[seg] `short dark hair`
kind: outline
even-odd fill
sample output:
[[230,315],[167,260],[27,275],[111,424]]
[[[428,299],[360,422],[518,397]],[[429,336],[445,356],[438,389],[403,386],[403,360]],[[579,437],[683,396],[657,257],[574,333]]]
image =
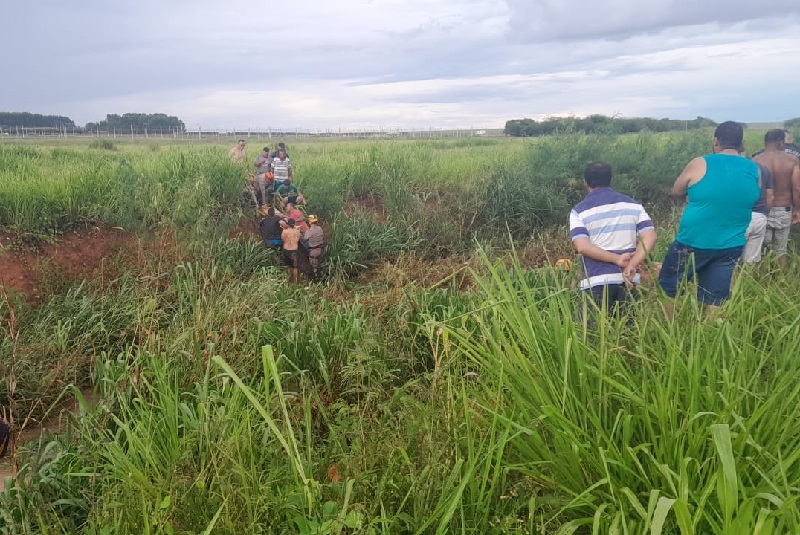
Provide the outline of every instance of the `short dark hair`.
[[285,143],[281,142],[279,142],[278,145],[279,148],[285,149]]
[[725,121],[716,128],[714,135],[715,138],[723,149],[731,149],[738,150],[743,141],[743,128],[741,124],[733,121]]
[[243,139],[239,139],[237,143],[245,143],[245,140]]
[[272,207],[268,209],[267,214],[269,216],[273,216],[275,215],[275,211]]
[[764,137],[764,141],[765,145],[770,144],[779,144],[785,141],[786,133],[784,130],[778,129],[772,129],[767,132]]
[[601,162],[593,162],[586,165],[584,172],[584,178],[587,184],[592,188],[607,187],[611,185],[612,175],[612,168],[609,163]]
[[295,220],[292,218],[288,218],[287,221],[288,226],[290,227],[294,227],[295,225]]
[[269,152],[270,150],[271,149],[267,146],[266,146],[261,150],[264,152]]

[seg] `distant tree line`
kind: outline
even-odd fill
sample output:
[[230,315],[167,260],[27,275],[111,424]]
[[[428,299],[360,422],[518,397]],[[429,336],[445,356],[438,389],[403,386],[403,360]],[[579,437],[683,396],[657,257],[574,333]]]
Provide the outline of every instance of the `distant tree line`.
[[584,133],[617,134],[631,133],[644,131],[661,132],[692,129],[691,130],[717,126],[716,122],[708,118],[700,117],[690,120],[684,120],[644,118],[620,118],[601,115],[591,115],[584,118],[568,117],[552,118],[541,121],[527,119],[507,120],[504,131],[506,135],[518,137],[530,137],[566,133]]
[[15,127],[38,128],[75,128],[75,124],[73,120],[67,117],[62,116],[35,114],[27,112],[0,112],[0,127],[11,128]]
[[785,121],[783,126],[787,129],[795,129],[800,128],[800,117],[796,118],[793,118]]
[[185,124],[177,117],[159,113],[152,114],[132,113],[120,114],[108,114],[105,120],[94,123],[87,123],[86,130],[91,131],[117,131],[123,133],[132,129],[139,131],[147,130],[151,132],[166,131],[185,131]]
[[137,113],[115,114],[108,114],[103,121],[87,123],[84,128],[76,126],[74,121],[68,117],[53,115],[45,115],[26,112],[0,112],[0,129],[27,128],[53,128],[62,129],[67,128],[74,131],[116,131],[123,133],[132,129],[137,132],[148,131],[155,133],[162,130],[166,132],[185,131],[185,123],[177,117],[160,113],[150,114]]

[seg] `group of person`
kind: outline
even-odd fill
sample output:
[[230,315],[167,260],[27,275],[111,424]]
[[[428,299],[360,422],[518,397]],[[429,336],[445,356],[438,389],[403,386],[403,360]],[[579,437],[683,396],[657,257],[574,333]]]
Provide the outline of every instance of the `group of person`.
[[[266,204],[275,204],[283,208],[288,204],[306,206],[306,201],[303,195],[293,183],[294,174],[291,161],[285,145],[282,141],[273,152],[269,146],[265,146],[255,158],[253,164],[255,168],[254,172],[246,174],[246,187],[257,209]],[[245,140],[240,139],[235,147],[231,148],[229,152],[230,158],[239,163],[245,164],[247,160],[246,145]]]
[[[729,298],[733,271],[740,261],[754,263],[761,260],[763,247],[768,247],[778,256],[786,255],[790,226],[800,222],[800,151],[786,130],[770,130],[765,136],[765,148],[749,158],[744,155],[743,126],[730,120],[719,125],[714,134],[712,153],[690,161],[673,185],[671,194],[685,202],[677,236],[664,257],[658,277],[659,285],[670,299],[675,298],[684,281],[696,281],[698,299],[711,314]],[[585,296],[607,313],[621,313],[638,297],[637,286],[640,282],[640,267],[656,243],[655,227],[649,215],[639,202],[611,188],[612,167],[604,161],[587,164],[583,179],[588,193],[570,212],[570,234],[575,249],[582,258],[582,275],[580,287]],[[667,312],[673,314],[668,302]]]
[[[247,174],[246,187],[261,217],[259,224],[259,231],[265,245],[280,252],[283,263],[290,268],[290,281],[299,282],[300,265],[308,265],[310,276],[315,279],[319,277],[319,269],[324,243],[324,237],[316,215],[310,213],[307,218],[304,209],[307,205],[306,199],[293,182],[293,169],[285,144],[281,142],[273,153],[266,145],[254,159],[255,172]],[[230,150],[229,155],[235,162],[246,163],[247,159],[245,140],[240,139],[235,147]]]

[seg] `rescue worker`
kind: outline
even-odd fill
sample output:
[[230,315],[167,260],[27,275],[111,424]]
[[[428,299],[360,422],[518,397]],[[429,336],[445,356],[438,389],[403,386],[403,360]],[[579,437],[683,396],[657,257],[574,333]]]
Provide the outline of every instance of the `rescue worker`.
[[304,232],[303,237],[304,244],[308,251],[308,257],[313,279],[318,279],[320,261],[323,250],[324,239],[322,229],[318,225],[318,217],[311,213],[308,217],[309,229]]

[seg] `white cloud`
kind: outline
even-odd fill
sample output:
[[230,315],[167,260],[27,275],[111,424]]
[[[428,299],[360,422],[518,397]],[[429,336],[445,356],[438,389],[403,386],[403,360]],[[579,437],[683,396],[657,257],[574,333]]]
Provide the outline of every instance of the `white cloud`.
[[190,126],[230,128],[234,126],[329,128],[365,125],[406,126],[502,126],[507,119],[528,116],[595,113],[683,117],[727,115],[736,110],[741,120],[784,118],[796,113],[790,89],[800,81],[793,59],[800,46],[800,24],[794,15],[800,7],[784,7],[782,19],[762,19],[766,11],[751,2],[728,0],[720,13],[721,0],[702,3],[674,0],[594,0],[579,7],[554,0],[349,0],[333,3],[320,0],[297,0],[278,7],[253,0],[161,1],[150,0],[90,8],[53,1],[33,20],[20,8],[0,6],[0,15],[18,21],[8,38],[20,38],[36,28],[42,37],[34,45],[0,57],[0,72],[15,83],[0,85],[0,102],[12,109],[69,115],[80,123],[102,119],[107,113],[162,112],[180,116]]

